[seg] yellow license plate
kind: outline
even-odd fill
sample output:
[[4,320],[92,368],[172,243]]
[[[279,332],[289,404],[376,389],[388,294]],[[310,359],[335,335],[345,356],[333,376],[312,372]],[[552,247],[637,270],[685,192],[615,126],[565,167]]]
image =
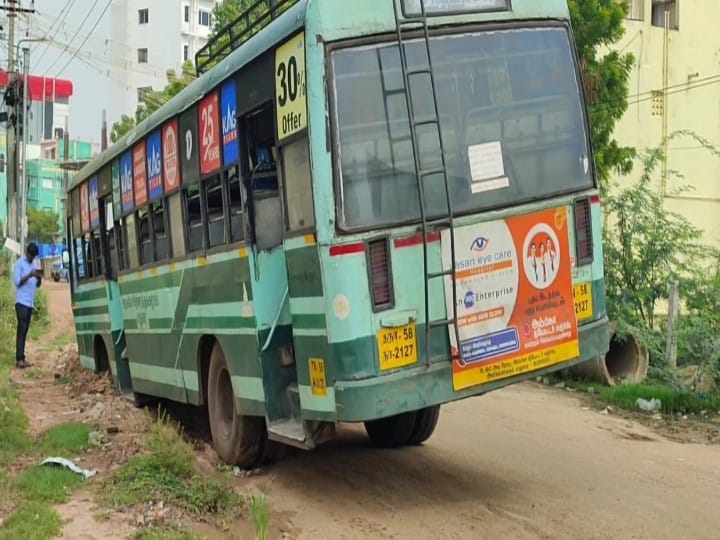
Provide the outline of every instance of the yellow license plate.
[[417,350],[416,325],[413,323],[403,326],[390,328],[382,328],[378,331],[377,336],[379,356],[379,363],[381,371],[390,370],[417,363]]
[[573,294],[577,321],[580,321],[586,319],[592,318],[593,313],[592,296],[592,288],[590,283],[581,283],[574,285]]
[[309,358],[309,371],[312,394],[319,396],[327,396],[326,376],[325,373],[324,360],[317,358]]

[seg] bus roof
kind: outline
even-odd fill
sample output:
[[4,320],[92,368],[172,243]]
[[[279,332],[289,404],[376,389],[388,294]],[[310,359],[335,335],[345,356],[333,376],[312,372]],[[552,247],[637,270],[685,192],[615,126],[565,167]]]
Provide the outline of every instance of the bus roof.
[[[335,0],[299,0],[297,3],[211,69],[198,78],[105,151],[94,158],[79,171],[68,188],[68,192],[120,156],[149,133],[161,127],[164,122],[181,113],[202,99],[205,95],[227,78],[290,35],[304,26],[307,14],[319,14],[314,19],[313,30],[328,41],[350,36],[361,36],[394,30],[392,0],[359,0],[358,6],[362,5],[362,9],[348,10],[346,3]],[[502,12],[479,13],[433,18],[439,24],[446,24],[544,18],[567,19],[569,15],[566,0],[512,0],[512,11]]]

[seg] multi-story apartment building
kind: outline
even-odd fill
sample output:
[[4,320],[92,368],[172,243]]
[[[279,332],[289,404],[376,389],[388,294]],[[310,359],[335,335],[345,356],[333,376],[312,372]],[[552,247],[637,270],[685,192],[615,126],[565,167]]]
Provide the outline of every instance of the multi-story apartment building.
[[141,94],[148,88],[160,89],[167,83],[166,74],[168,69],[180,70],[184,60],[193,60],[195,54],[206,42],[212,26],[212,10],[220,0],[114,0],[111,6],[110,20],[109,61],[111,65],[110,89],[109,94],[111,105],[108,118],[110,124],[118,120],[122,114],[134,114]]
[[[684,129],[696,133],[720,151],[720,35],[713,26],[720,18],[720,3],[716,0],[630,0],[631,7],[624,38],[613,48],[634,54],[636,61],[631,74],[628,110],[616,127],[615,136],[620,144],[634,147],[640,150],[661,146],[666,137]],[[696,225],[704,229],[708,243],[720,248],[720,158],[714,156],[690,136],[678,136],[669,140],[666,149],[668,171],[678,171],[686,177],[681,181],[668,174],[666,183],[662,182],[663,170],[658,168],[659,187],[665,194],[667,208],[685,215]],[[631,177],[619,178],[621,185],[637,179],[643,168],[637,164]],[[693,187],[692,192],[674,193],[682,182]]]

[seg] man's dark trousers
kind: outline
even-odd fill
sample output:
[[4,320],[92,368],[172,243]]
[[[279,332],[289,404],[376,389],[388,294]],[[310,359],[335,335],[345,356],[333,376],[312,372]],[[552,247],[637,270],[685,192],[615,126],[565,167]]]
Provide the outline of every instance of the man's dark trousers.
[[31,320],[33,308],[24,305],[17,302],[15,306],[17,321],[16,346],[16,362],[20,362],[25,360],[25,344]]

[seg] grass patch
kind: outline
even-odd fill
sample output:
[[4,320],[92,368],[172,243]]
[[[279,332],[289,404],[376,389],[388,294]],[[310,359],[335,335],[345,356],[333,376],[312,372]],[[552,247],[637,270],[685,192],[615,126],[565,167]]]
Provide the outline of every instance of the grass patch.
[[159,528],[143,529],[130,538],[133,540],[201,540],[201,536],[169,527],[160,527]]
[[59,349],[65,346],[70,344],[75,343],[75,336],[70,333],[58,333],[47,345],[47,350],[54,351]]
[[62,520],[58,513],[44,504],[39,502],[29,502],[22,505],[8,517],[0,531],[0,540],[26,540],[31,538],[35,540],[42,540],[55,538],[61,532],[62,524]]
[[153,425],[144,445],[148,453],[131,459],[106,482],[102,497],[105,503],[115,508],[125,508],[137,504],[161,500],[174,505],[193,514],[200,515],[212,514],[222,516],[239,511],[242,505],[242,500],[229,483],[203,478],[194,472],[194,455],[191,446],[183,441],[178,431],[168,424],[164,417],[160,417]]
[[267,538],[270,516],[269,507],[265,496],[262,492],[257,495],[252,495],[249,501],[250,515],[255,531],[257,540],[266,540]]
[[700,413],[704,411],[720,411],[720,394],[708,394],[704,396],[700,396],[693,392],[684,390],[679,390],[651,383],[643,384],[623,384],[612,387],[596,387],[598,393],[603,400],[609,403],[625,409],[638,410],[635,403],[638,398],[649,400],[655,398],[660,400],[662,404],[661,412],[668,414],[680,414]]
[[54,426],[45,431],[40,440],[40,450],[42,454],[46,456],[70,458],[82,452],[88,448],[89,444],[89,435],[92,430],[90,426],[80,423],[67,423]]
[[27,432],[28,428],[28,420],[18,401],[18,396],[9,379],[9,366],[13,364],[15,360],[6,358],[0,362],[0,467],[6,467],[13,459],[31,448],[31,440]]
[[83,482],[83,477],[66,469],[51,465],[31,467],[23,471],[15,478],[13,483],[16,490],[24,498],[31,501],[58,504],[65,502],[71,493],[72,489]]

